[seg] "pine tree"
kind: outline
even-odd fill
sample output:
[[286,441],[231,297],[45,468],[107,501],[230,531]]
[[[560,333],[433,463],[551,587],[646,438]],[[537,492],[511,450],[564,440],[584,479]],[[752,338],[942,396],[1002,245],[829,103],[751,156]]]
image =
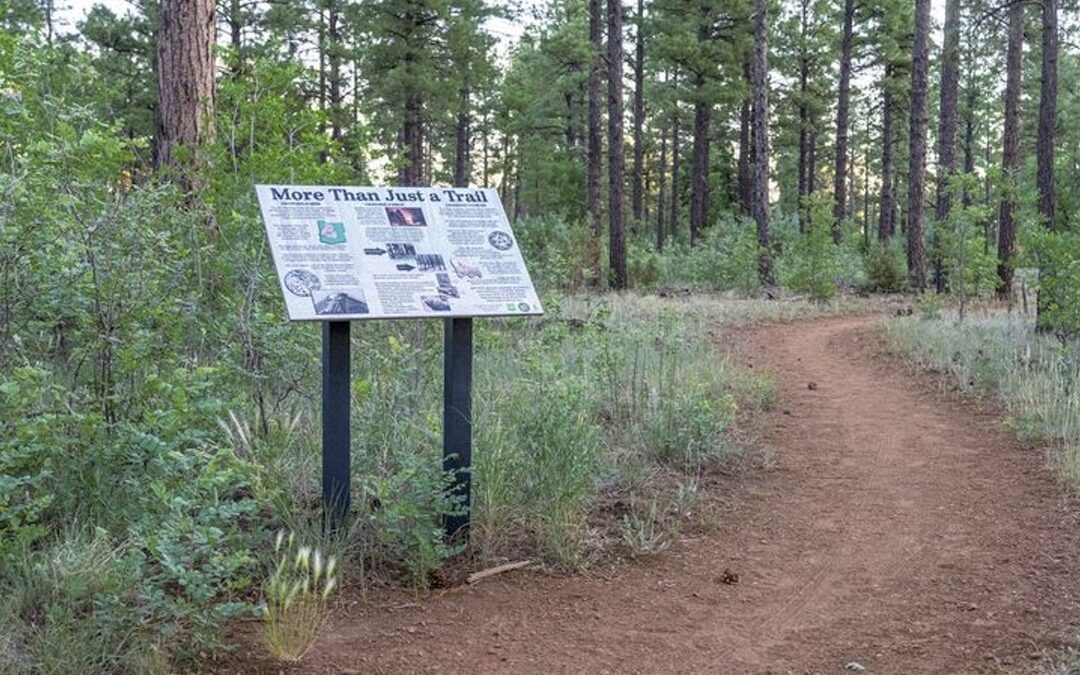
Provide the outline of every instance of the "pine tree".
[[[215,28],[214,17],[215,6],[213,0],[163,0],[160,11],[156,62],[158,87],[153,155],[154,165],[159,168],[170,167],[180,169],[177,163],[184,153],[197,155],[200,147],[215,139],[214,105],[215,81],[213,49]],[[199,169],[180,174],[189,189],[194,187]]]
[[850,89],[853,43],[853,25],[855,10],[854,0],[844,0],[842,19],[843,26],[840,51],[840,74],[836,121],[836,148],[834,170],[834,183],[833,236],[834,242],[839,243],[843,235],[842,225],[848,214],[845,189],[847,177],[847,144],[849,128]]
[[998,241],[998,295],[1003,299],[1010,299],[1012,292],[1013,262],[1016,246],[1016,233],[1015,214],[1017,203],[1016,192],[1019,164],[1020,138],[1020,107],[1024,14],[1023,2],[1012,2],[1008,11],[1008,41],[1006,63],[1006,82],[1002,164],[1003,173],[1006,183],[1006,193],[1000,203]]
[[756,223],[758,250],[758,275],[762,284],[771,285],[775,283],[771,254],[771,239],[769,221],[768,186],[769,178],[768,103],[768,85],[767,0],[756,0],[754,19],[754,46],[752,66],[752,80],[753,102],[751,116],[753,151],[751,213]]
[[625,172],[624,165],[623,110],[623,54],[622,7],[621,0],[608,0],[607,9],[608,114],[609,226],[609,252],[611,275],[610,284],[613,289],[626,289],[628,282],[627,276],[623,206]]
[[[944,223],[949,214],[951,206],[949,182],[956,172],[955,152],[956,148],[960,34],[960,11],[959,0],[948,0],[946,4],[946,19],[944,29],[944,41],[941,63],[938,144],[937,191],[935,213],[936,225]],[[946,280],[940,245],[934,245],[934,277],[936,292],[943,293],[946,289]]]
[[924,191],[928,118],[927,112],[929,48],[930,0],[916,0],[915,11],[915,27],[912,62],[911,110],[910,116],[907,235],[908,241],[908,269],[911,285],[921,292],[926,289],[924,244],[925,210]]

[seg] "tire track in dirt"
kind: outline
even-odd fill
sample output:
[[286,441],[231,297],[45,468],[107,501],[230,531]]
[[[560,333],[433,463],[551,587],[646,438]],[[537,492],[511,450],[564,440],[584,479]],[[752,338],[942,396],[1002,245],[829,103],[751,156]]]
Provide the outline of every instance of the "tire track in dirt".
[[[839,672],[844,662],[857,661],[874,673],[1034,672],[1052,637],[1080,622],[1080,535],[1075,510],[1062,495],[1037,452],[1021,448],[992,415],[942,395],[880,353],[871,319],[850,317],[755,328],[733,336],[748,360],[771,371],[778,382],[778,403],[765,424],[764,438],[775,450],[775,467],[719,485],[726,518],[708,537],[685,543],[672,553],[618,568],[611,577],[518,575],[447,592],[396,611],[357,604],[337,617],[294,673],[800,673]],[[257,658],[253,648],[240,672],[281,672],[280,667]],[[741,575],[739,584],[720,584],[716,578],[727,567]]]

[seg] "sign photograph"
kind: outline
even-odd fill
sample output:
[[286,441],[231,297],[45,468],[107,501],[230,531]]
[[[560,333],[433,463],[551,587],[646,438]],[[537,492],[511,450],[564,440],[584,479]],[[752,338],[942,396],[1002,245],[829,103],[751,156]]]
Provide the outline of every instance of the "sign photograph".
[[541,304],[495,189],[449,188],[391,188],[326,186],[256,185],[256,191],[290,319],[334,321],[385,318],[428,318],[531,315],[543,314]]

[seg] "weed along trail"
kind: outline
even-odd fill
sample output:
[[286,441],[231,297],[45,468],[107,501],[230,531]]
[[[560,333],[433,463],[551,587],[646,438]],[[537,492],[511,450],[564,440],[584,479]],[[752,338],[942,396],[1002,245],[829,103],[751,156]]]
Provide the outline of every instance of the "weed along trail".
[[1040,672],[1043,658],[1080,619],[1080,532],[1072,510],[1036,451],[1022,449],[992,416],[944,395],[881,354],[871,318],[838,318],[763,327],[733,334],[749,362],[775,374],[778,399],[764,426],[764,440],[774,451],[770,467],[723,481],[712,498],[721,501],[723,518],[706,536],[683,541],[669,553],[581,576],[550,576],[519,570],[397,605],[353,606],[338,613],[295,672],[314,673],[667,673],[822,673],[865,670],[880,673]]

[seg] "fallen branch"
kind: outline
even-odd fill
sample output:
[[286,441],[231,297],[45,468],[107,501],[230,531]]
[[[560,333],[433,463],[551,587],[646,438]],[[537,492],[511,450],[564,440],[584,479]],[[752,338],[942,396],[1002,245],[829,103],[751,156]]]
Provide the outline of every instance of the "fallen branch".
[[531,564],[531,561],[525,560],[501,565],[470,574],[466,579],[468,584],[472,584],[485,578],[525,567]]

